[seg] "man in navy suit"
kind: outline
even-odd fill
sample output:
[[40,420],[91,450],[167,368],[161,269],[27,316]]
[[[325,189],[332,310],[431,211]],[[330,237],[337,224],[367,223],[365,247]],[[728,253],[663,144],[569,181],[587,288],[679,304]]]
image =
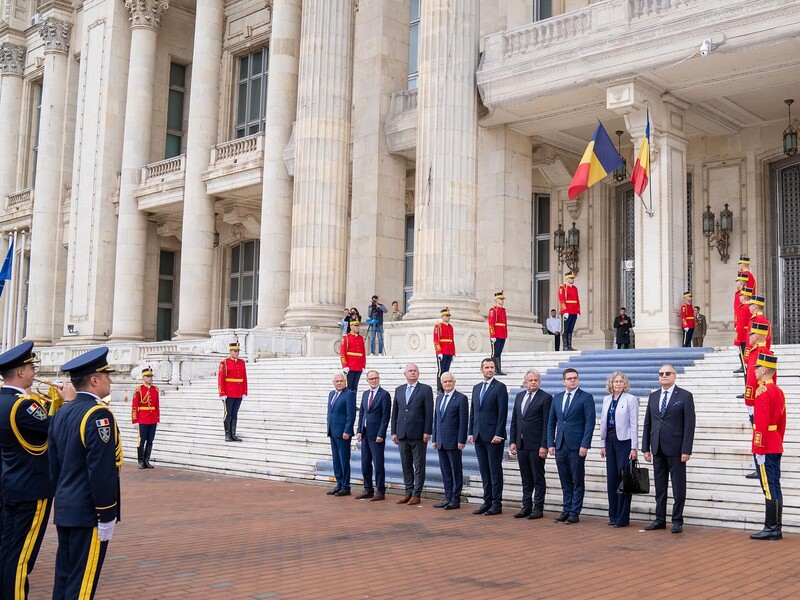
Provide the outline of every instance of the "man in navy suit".
[[675,385],[676,377],[675,367],[666,363],[659,371],[659,382],[662,388],[650,394],[645,415],[643,431],[642,448],[646,462],[653,462],[656,503],[655,520],[644,529],[648,531],[666,528],[666,512],[668,476],[672,482],[673,499],[672,524],[672,533],[681,533],[683,528],[683,511],[686,495],[686,464],[691,458],[696,421],[693,394]]
[[553,398],[550,394],[540,389],[541,375],[535,369],[527,369],[524,380],[525,390],[517,394],[511,420],[510,439],[510,454],[517,456],[522,482],[522,509],[513,517],[535,519],[542,518],[546,490],[545,463],[547,452],[547,426]]
[[[359,412],[357,432],[357,441],[361,442],[361,465],[364,484],[364,492],[355,498],[361,500],[381,501],[385,499],[386,486],[385,481],[384,454],[386,433],[391,414],[391,398],[388,392],[380,387],[380,377],[378,371],[370,370],[367,374],[368,390],[364,391]],[[373,467],[374,465],[376,494],[372,483]]]
[[399,386],[395,392],[391,419],[392,441],[399,446],[405,489],[405,495],[396,503],[400,504],[417,505],[421,503],[420,498],[425,479],[425,465],[427,444],[431,437],[433,422],[434,403],[431,386],[419,382],[419,368],[411,362],[405,369],[406,384]]
[[347,388],[347,381],[343,372],[337,372],[333,379],[334,390],[329,393],[328,399],[327,422],[327,434],[330,438],[334,472],[336,480],[336,486],[327,492],[327,495],[344,496],[350,496],[350,474],[351,440],[356,413],[356,398],[354,393]]
[[483,504],[472,514],[481,515],[496,515],[502,513],[503,474],[502,465],[504,450],[509,399],[507,388],[503,383],[495,379],[496,367],[494,358],[486,358],[480,363],[484,381],[473,386],[472,401],[472,409],[469,416],[468,441],[475,444],[475,450],[478,460],[483,487]]
[[433,432],[433,448],[438,450],[439,461],[444,487],[444,498],[441,502],[434,504],[434,508],[456,509],[460,508],[460,499],[463,486],[462,451],[466,444],[468,421],[468,398],[462,393],[455,390],[456,378],[449,372],[443,372],[440,379],[444,391],[437,396]]
[[579,373],[573,368],[566,368],[562,374],[565,391],[554,396],[548,420],[547,439],[550,456],[555,455],[563,496],[563,505],[561,514],[554,521],[569,524],[579,523],[579,515],[582,509],[585,489],[585,459],[590,446],[596,418],[596,410],[593,396],[579,387]]

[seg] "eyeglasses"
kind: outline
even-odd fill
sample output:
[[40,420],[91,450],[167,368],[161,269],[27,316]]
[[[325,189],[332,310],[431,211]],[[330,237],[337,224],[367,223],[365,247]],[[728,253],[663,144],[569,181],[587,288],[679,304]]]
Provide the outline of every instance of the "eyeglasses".
[[377,380],[380,378],[378,377],[368,377],[367,380]]
[[664,377],[672,375],[676,374],[675,373],[670,371],[659,371],[658,374],[660,377]]

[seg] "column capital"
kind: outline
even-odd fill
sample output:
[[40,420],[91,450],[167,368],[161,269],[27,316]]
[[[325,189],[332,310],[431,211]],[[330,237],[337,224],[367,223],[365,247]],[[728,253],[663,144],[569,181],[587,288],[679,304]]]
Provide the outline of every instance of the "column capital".
[[141,28],[148,28],[156,30],[159,28],[162,15],[169,7],[169,0],[125,0],[125,6],[130,10],[131,14],[130,20],[132,29]]
[[66,54],[70,46],[70,35],[73,24],[51,17],[47,17],[41,24],[38,31],[45,43],[45,53],[57,52]]
[[24,71],[26,48],[20,45],[15,45],[4,41],[0,46],[0,75],[11,75],[22,76]]

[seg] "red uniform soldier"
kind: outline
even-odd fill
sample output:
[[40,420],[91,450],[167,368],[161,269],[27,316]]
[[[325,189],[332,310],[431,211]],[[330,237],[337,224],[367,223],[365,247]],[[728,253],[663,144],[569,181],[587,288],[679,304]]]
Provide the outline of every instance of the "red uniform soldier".
[[229,344],[229,357],[219,363],[218,382],[219,398],[224,402],[225,411],[224,416],[225,442],[237,442],[242,441],[236,434],[239,407],[242,401],[247,398],[248,388],[245,362],[239,358],[240,347],[238,341]]
[[775,383],[774,375],[778,360],[770,351],[761,351],[756,366],[756,374],[760,383],[755,395],[752,446],[752,450],[763,493],[765,497],[765,518],[763,531],[750,535],[751,539],[762,540],[782,540],[782,493],[780,481],[780,464],[783,451],[783,443],[786,427],[786,405],[784,393]]
[[752,288],[747,287],[747,274],[743,272],[739,272],[737,276],[737,288],[734,297],[734,311],[733,322],[735,334],[734,345],[739,347],[740,368],[733,373],[744,373],[744,352],[748,330],[740,323],[741,317],[739,316],[749,312],[748,302],[753,293]]
[[558,289],[558,297],[561,315],[564,320],[563,334],[564,351],[570,351],[575,350],[572,344],[572,338],[575,325],[578,317],[581,311],[578,288],[574,285],[575,275],[572,271],[565,274],[565,283],[561,284]]
[[136,449],[139,469],[154,468],[150,462],[150,458],[157,426],[160,421],[159,389],[152,384],[153,374],[152,368],[148,365],[142,372],[143,384],[137,387],[133,395],[131,420],[133,424],[138,424],[139,443]]
[[[768,323],[754,322],[751,326],[748,345],[746,349],[746,383],[744,397],[752,424],[753,406],[753,402],[758,384],[758,380],[756,374],[756,368],[759,355],[761,353],[770,351],[766,339],[770,328]],[[773,373],[773,380],[777,382],[777,373]]]
[[772,337],[771,332],[771,324],[764,314],[763,310],[765,305],[765,300],[764,296],[754,295],[750,298],[749,307],[751,315],[750,322],[751,329],[753,323],[761,323],[767,326],[766,344],[765,349],[771,350]]
[[503,290],[494,294],[495,305],[489,309],[488,317],[489,333],[490,340],[492,347],[491,357],[494,359],[497,375],[507,375],[502,371],[501,364],[501,357],[508,334],[506,309],[504,307],[505,296]]
[[745,286],[753,290],[754,295],[757,291],[756,286],[756,280],[749,267],[750,263],[750,259],[748,255],[741,254],[738,263],[739,267],[739,271],[745,278],[746,276]]
[[359,320],[351,320],[350,323],[351,332],[342,337],[342,342],[340,348],[340,354],[343,371],[347,377],[347,387],[356,394],[361,375],[366,365],[366,358],[364,338],[359,334],[360,324]]
[[695,323],[694,310],[692,300],[692,293],[688,291],[683,294],[684,301],[680,308],[681,324],[683,331],[683,336],[682,347],[690,347],[694,331]]
[[437,387],[439,392],[443,392],[443,388],[441,384],[441,375],[449,370],[456,352],[454,340],[454,333],[452,325],[450,323],[451,314],[449,308],[445,308],[440,311],[441,321],[434,326],[433,337],[434,346],[436,351],[438,368],[437,371]]

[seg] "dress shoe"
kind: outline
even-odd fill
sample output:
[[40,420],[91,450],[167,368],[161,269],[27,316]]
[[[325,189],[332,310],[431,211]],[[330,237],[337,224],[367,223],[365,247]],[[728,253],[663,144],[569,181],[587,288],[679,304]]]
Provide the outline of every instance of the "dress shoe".
[[567,524],[575,524],[579,522],[579,516],[575,514],[570,514],[565,522]]
[[673,534],[677,534],[682,533],[683,529],[683,525],[681,524],[673,524],[672,527],[671,531]]
[[743,368],[741,367],[736,370],[732,371],[733,374],[743,374],[744,372]]
[[483,513],[483,516],[490,516],[502,514],[502,508],[500,507],[493,507]]
[[615,528],[623,528],[628,526],[630,524],[628,523],[623,523],[625,524],[618,523],[614,523],[613,526]]
[[407,503],[409,506],[414,505],[418,505],[422,502],[419,496],[412,496],[412,497]]
[[531,514],[532,510],[530,509],[523,509],[513,515],[515,519],[516,518],[519,519],[526,518]]
[[654,521],[644,528],[645,531],[650,531],[657,530],[666,529],[666,522]]
[[411,495],[406,495],[408,496],[405,496],[396,501],[397,504],[404,504],[408,503],[411,499]]
[[339,497],[350,496],[352,491],[348,488],[344,488],[336,492],[335,496]]
[[326,495],[335,495],[342,489],[338,486],[326,492]]
[[381,493],[377,493],[369,500],[372,501],[381,501],[385,500],[385,494]]
[[473,514],[477,515],[481,515],[488,511],[491,507],[491,505],[485,504],[483,504],[477,509],[473,511]]
[[562,523],[566,522],[569,516],[569,514],[565,512],[561,512],[559,516],[554,519],[554,522]]
[[370,499],[374,497],[374,492],[372,491],[366,492],[365,490],[365,492],[355,497],[355,499],[360,500]]
[[607,524],[609,526],[615,526],[616,524],[616,523],[612,521],[608,521]]
[[443,508],[445,508],[445,510],[450,510],[459,509],[460,507],[460,502],[452,502]]
[[530,520],[534,520],[543,518],[543,511],[541,510],[534,510],[527,518]]
[[497,373],[495,374],[502,376],[507,376],[507,374],[506,373],[501,371],[497,371]]
[[738,399],[744,399],[744,394],[740,394],[735,397]]
[[443,501],[433,504],[433,508],[444,508],[448,505],[450,504],[449,500],[443,500]]
[[754,471],[744,476],[748,479],[758,479],[760,478],[758,472],[756,471]]

